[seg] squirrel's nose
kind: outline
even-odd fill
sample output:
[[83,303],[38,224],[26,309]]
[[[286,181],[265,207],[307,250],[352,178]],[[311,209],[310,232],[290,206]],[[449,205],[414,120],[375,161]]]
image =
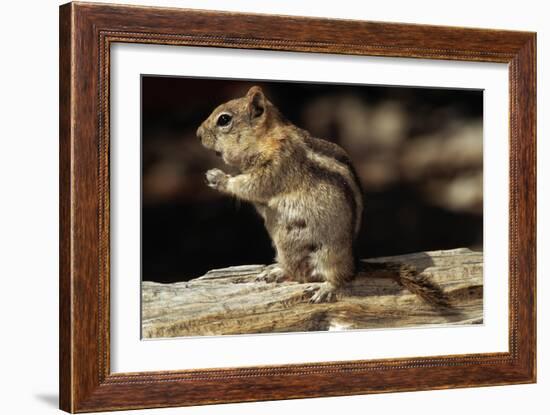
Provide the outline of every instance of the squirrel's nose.
[[200,126],[199,126],[196,132],[196,136],[200,139],[202,139],[203,129],[202,125]]

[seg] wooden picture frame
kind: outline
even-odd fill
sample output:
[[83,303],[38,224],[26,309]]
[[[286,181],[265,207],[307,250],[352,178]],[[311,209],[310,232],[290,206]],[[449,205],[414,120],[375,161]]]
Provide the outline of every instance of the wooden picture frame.
[[[536,204],[536,34],[524,32],[280,16],[82,3],[70,3],[60,7],[60,408],[69,412],[82,412],[328,396],[527,383],[536,381],[536,322],[535,318]],[[509,67],[510,144],[509,331],[509,352],[393,359],[295,364],[276,366],[135,373],[110,373],[109,301],[110,239],[109,204],[109,93],[110,45],[117,42],[291,51],[340,54],[507,63]]]

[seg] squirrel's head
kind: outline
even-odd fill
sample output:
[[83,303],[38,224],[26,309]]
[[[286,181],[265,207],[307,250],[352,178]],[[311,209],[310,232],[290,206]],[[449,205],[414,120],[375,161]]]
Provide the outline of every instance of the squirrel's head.
[[225,163],[243,169],[249,166],[257,160],[259,156],[263,155],[268,148],[266,141],[271,139],[269,134],[271,129],[285,122],[275,107],[268,101],[260,87],[252,86],[244,97],[229,101],[217,107],[197,130],[197,136],[205,147],[215,151],[218,155],[222,156]]

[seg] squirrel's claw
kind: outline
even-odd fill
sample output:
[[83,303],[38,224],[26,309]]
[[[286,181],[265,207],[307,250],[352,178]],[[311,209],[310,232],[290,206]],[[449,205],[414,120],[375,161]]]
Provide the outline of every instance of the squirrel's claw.
[[274,283],[278,283],[290,280],[289,279],[285,272],[279,265],[273,265],[268,267],[263,271],[256,277],[255,281],[259,282]]
[[314,287],[310,287],[306,289],[306,293],[312,295],[308,302],[317,304],[322,303],[335,302],[337,299],[336,292],[337,290],[331,285],[327,283],[324,283],[319,286]]
[[214,189],[220,190],[224,189],[230,176],[225,173],[219,169],[211,169],[206,172],[206,177],[208,186]]

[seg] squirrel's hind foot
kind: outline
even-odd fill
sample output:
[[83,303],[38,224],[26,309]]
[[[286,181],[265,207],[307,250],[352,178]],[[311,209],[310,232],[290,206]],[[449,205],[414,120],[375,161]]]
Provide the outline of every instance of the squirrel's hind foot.
[[269,266],[257,276],[255,280],[258,282],[274,283],[278,283],[291,280],[281,267],[275,264]]
[[315,304],[333,302],[337,301],[337,295],[338,289],[331,284],[326,282],[318,286],[310,287],[306,289],[306,294],[311,295],[309,302]]

